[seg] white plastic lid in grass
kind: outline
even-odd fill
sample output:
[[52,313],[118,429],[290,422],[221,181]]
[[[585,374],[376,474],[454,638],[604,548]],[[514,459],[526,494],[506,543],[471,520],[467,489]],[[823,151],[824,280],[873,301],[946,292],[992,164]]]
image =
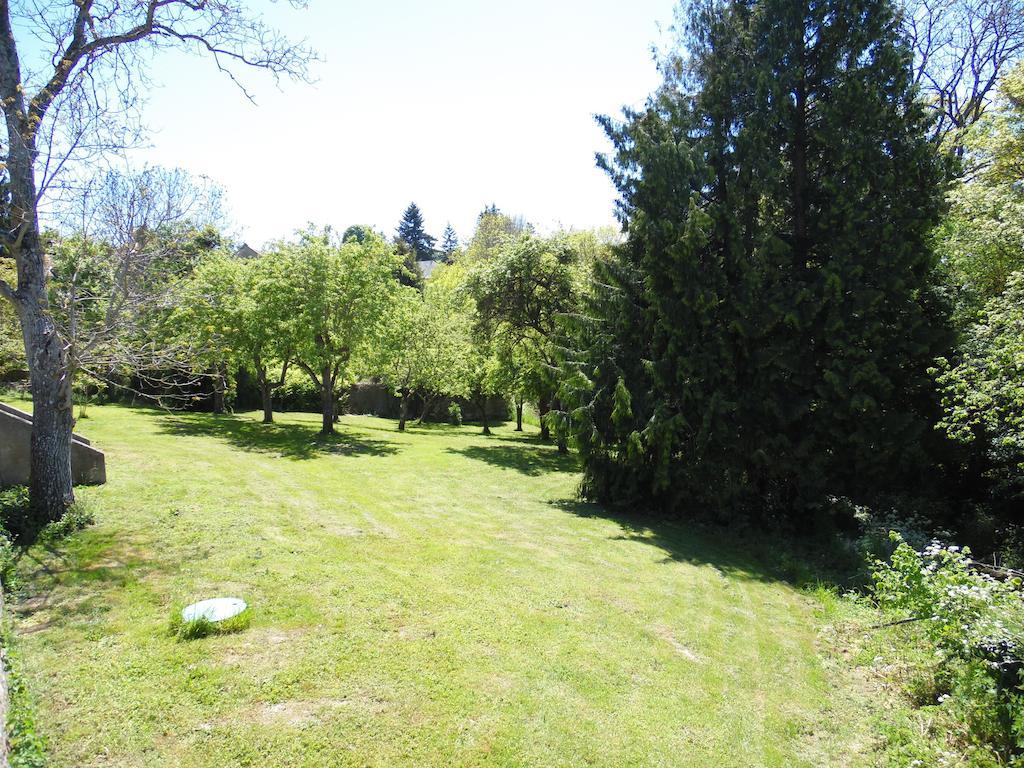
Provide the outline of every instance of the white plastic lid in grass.
[[182,616],[185,621],[194,621],[202,618],[212,622],[220,622],[238,615],[246,609],[247,605],[242,599],[230,597],[223,597],[204,600],[188,606],[182,610]]

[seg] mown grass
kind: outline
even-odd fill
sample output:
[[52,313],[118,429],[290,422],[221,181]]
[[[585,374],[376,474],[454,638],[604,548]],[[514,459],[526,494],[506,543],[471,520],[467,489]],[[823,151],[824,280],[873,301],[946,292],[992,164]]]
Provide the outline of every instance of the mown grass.
[[[871,758],[868,716],[841,668],[822,657],[820,631],[830,620],[828,605],[778,579],[729,543],[686,527],[640,520],[575,501],[575,460],[505,426],[488,439],[477,428],[425,425],[397,434],[393,422],[364,417],[344,417],[334,440],[316,436],[318,416],[292,414],[266,427],[252,414],[220,417],[95,405],[80,429],[107,453],[108,485],[80,490],[97,522],[54,550],[36,549],[22,562],[24,594],[13,604],[22,668],[38,705],[37,721],[53,766],[744,766],[851,765]],[[243,597],[252,608],[250,627],[241,632],[181,642],[166,629],[171,610],[192,600],[221,595]]]

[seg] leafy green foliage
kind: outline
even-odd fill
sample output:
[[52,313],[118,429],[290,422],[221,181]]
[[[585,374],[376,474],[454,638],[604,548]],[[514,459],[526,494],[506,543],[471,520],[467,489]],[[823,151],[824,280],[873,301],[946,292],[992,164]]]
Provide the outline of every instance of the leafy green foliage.
[[238,259],[219,251],[200,262],[191,277],[177,311],[181,332],[190,335],[194,344],[203,351],[199,359],[207,366],[227,361],[245,367],[253,373],[264,398],[265,418],[269,420],[270,394],[283,385],[292,356],[291,325],[294,311],[285,284],[287,277],[279,260],[270,254],[254,259]]
[[288,335],[280,340],[289,350],[296,364],[305,372],[321,394],[324,433],[332,432],[337,399],[349,374],[352,360],[364,355],[366,347],[373,344],[400,286],[393,276],[400,263],[391,248],[380,238],[373,236],[338,244],[329,231],[306,230],[296,242],[279,244],[270,252],[281,277],[272,284],[283,306],[288,308],[289,321],[283,328]]
[[[25,369],[25,358],[20,323],[13,305],[5,299],[0,299],[0,381],[7,380]],[[13,261],[0,256],[0,279],[12,285],[17,285],[16,274]]]
[[1005,290],[988,302],[976,323],[968,328],[961,351],[962,361],[956,366],[944,359],[939,359],[938,382],[943,388],[944,417],[938,424],[953,438],[963,443],[976,443],[988,458],[987,475],[994,484],[995,501],[1012,509],[1024,496],[1024,272],[1016,272],[1009,276]]
[[20,654],[16,647],[13,633],[5,626],[0,637],[4,650],[3,662],[6,667],[9,687],[9,708],[7,713],[6,734],[10,747],[9,758],[11,768],[44,768],[48,765],[45,741],[38,725],[35,702],[22,673]]
[[1020,599],[1020,580],[1000,581],[970,568],[970,551],[953,546],[944,547],[935,542],[919,553],[893,534],[897,546],[889,562],[877,562],[873,578],[873,596],[884,614],[899,621],[912,620],[921,638],[934,652],[929,663],[920,665],[930,674],[932,700],[923,702],[942,707],[944,717],[964,725],[964,739],[1017,766],[1024,744],[1024,697],[1021,693],[1020,674],[1024,660],[1024,605]]
[[467,395],[468,377],[466,368],[471,350],[471,317],[459,299],[442,284],[431,284],[424,293],[408,288],[401,289],[387,310],[363,363],[366,372],[380,377],[401,400],[400,430],[405,427],[409,398],[418,393],[458,397]]
[[1010,274],[1024,270],[1024,109],[1024,64],[1020,64],[1002,81],[996,107],[971,128],[965,139],[966,164],[970,170],[965,179],[950,193],[950,212],[937,232],[936,243],[942,259],[942,268],[962,327],[974,321],[985,304],[1005,290]]
[[581,293],[590,274],[591,263],[584,259],[578,236],[561,235],[545,238],[524,234],[501,245],[492,257],[474,264],[467,275],[466,285],[475,302],[478,331],[490,338],[504,381],[499,388],[518,397],[535,399],[543,416],[547,413],[558,388],[558,347],[561,340],[562,318],[578,310]]

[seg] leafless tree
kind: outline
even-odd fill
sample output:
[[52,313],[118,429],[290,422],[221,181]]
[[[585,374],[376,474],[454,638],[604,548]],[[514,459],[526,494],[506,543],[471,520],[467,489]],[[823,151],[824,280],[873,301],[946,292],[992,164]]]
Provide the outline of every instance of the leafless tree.
[[144,90],[146,66],[156,50],[174,48],[205,54],[236,83],[243,67],[264,69],[275,75],[304,76],[312,57],[310,51],[269,27],[241,0],[0,0],[0,107],[3,111],[5,135],[2,146],[10,190],[10,221],[0,246],[17,264],[17,287],[0,280],[0,294],[14,305],[21,322],[34,405],[30,481],[33,514],[41,520],[58,519],[73,499],[70,465],[70,437],[73,424],[71,378],[67,346],[54,321],[49,302],[49,264],[40,230],[40,207],[50,182],[77,151],[103,152],[107,141],[119,145],[118,125],[130,134],[140,91]]
[[167,320],[173,313],[178,287],[202,251],[218,246],[216,234],[222,225],[219,188],[178,169],[149,168],[137,173],[109,172],[87,184],[76,197],[79,212],[75,219],[65,218],[64,227],[71,233],[51,246],[51,300],[55,324],[66,349],[69,379],[83,373],[92,381],[124,387],[128,377],[143,384],[147,391],[170,397],[182,396],[189,386],[198,382],[193,374],[196,355],[186,336],[166,330]]
[[914,53],[914,77],[924,96],[937,113],[933,129],[935,138],[957,149],[964,131],[980,119],[989,105],[999,80],[1024,53],[1024,0],[903,0],[903,25]]

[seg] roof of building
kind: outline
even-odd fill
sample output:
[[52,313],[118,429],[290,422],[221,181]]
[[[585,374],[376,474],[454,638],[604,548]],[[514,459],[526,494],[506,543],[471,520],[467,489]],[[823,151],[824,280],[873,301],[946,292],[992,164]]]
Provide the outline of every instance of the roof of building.
[[260,254],[255,250],[250,247],[247,243],[243,243],[236,251],[234,255],[237,258],[248,259],[257,258]]

